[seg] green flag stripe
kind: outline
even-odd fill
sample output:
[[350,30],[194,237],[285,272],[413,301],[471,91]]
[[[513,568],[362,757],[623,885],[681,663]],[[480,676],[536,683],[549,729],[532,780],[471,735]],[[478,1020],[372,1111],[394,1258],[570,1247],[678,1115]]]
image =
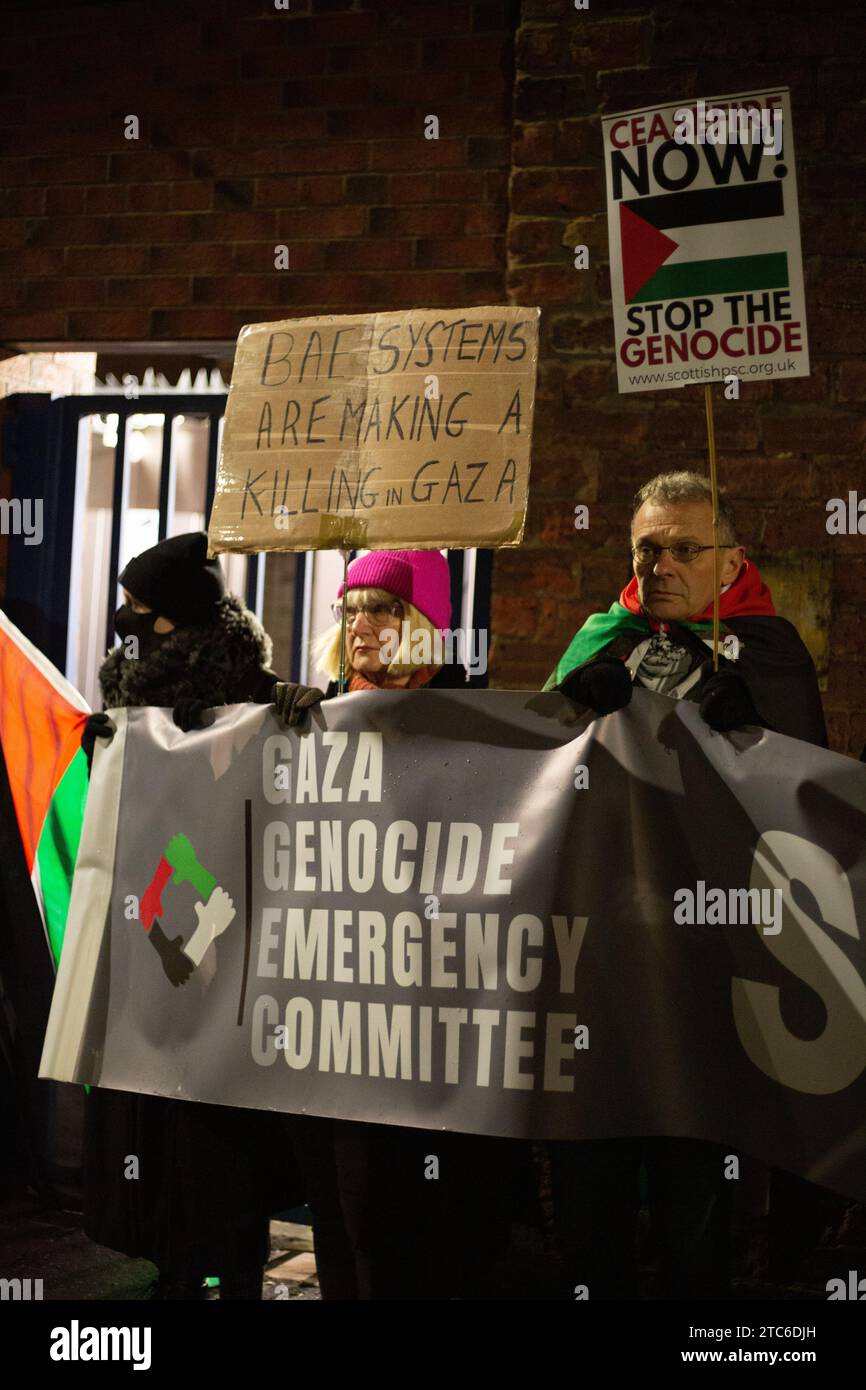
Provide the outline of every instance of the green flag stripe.
[[787,287],[789,283],[787,254],[783,252],[687,262],[663,266],[653,274],[642,288],[629,302],[637,303],[718,293],[733,293]]
[[[592,614],[577,632],[542,689],[549,690],[558,686],[570,672],[588,661],[603,649],[620,633],[631,631],[647,636],[651,635],[651,629],[645,616],[633,614],[616,600],[607,612]],[[700,636],[712,631],[712,621],[684,622],[679,624]]]
[[72,880],[81,834],[88,787],[87,763],[83,750],[78,749],[56,787],[40,835],[36,855],[43,913],[55,964],[59,963],[69,906]]

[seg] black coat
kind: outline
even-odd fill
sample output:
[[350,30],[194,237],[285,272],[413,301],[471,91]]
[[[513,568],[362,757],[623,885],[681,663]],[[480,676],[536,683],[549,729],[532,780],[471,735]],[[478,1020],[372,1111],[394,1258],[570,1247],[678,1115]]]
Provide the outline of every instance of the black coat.
[[[292,1116],[290,1129],[313,1215],[317,1267],[324,1300],[425,1300],[457,1297],[473,1299],[498,1296],[498,1272],[506,1254],[512,1220],[531,1183],[530,1145],[520,1140],[308,1116]],[[485,688],[487,676],[475,676],[467,682],[464,668],[456,663],[442,667],[424,689]],[[440,1162],[440,1176],[436,1181],[425,1178],[425,1167],[433,1156]],[[329,683],[326,699],[337,695],[337,682]]]
[[[225,1275],[263,1264],[268,1255],[268,1216],[298,1203],[301,1192],[282,1117],[275,1113],[92,1088],[85,1102],[85,1231],[93,1240],[133,1256],[148,1258],[170,1275]],[[276,675],[267,669],[272,647],[258,621],[231,596],[221,601],[216,627],[177,629],[150,655],[132,663],[117,648],[105,661],[99,675],[107,707],[134,705],[172,706],[179,695],[200,698],[212,706],[249,699],[269,703]],[[126,1178],[125,1167],[133,1154],[138,1160],[139,1178]]]
[[[724,619],[724,629],[733,633],[740,640],[739,656],[732,666],[745,680],[762,723],[771,730],[825,747],[828,741],[815,668],[811,656],[793,624],[780,616],[747,616]],[[713,654],[699,636],[672,621],[669,634],[672,641],[694,652],[699,661],[709,666]],[[623,632],[593,657],[593,661],[603,654],[613,654],[625,660],[644,638],[639,633]],[[685,698],[693,701],[701,699],[699,682],[692,686]]]

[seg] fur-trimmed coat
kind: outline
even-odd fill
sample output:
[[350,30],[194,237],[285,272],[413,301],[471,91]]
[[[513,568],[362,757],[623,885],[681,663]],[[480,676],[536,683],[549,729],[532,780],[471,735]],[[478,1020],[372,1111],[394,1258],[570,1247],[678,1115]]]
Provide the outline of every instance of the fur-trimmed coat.
[[205,700],[210,707],[251,700],[268,704],[277,675],[269,669],[273,643],[256,617],[234,595],[226,595],[218,604],[215,620],[206,626],[177,628],[164,637],[150,654],[134,659],[126,657],[122,646],[115,648],[105,660],[98,674],[106,708],[141,706],[173,707],[179,698],[187,697]]
[[[164,1274],[227,1275],[263,1265],[268,1253],[268,1215],[297,1204],[302,1196],[287,1137],[285,1117],[272,1113],[96,1088],[87,1096],[85,1110],[85,1229],[91,1239],[130,1255],[151,1259]],[[277,675],[268,669],[273,645],[259,622],[234,596],[221,599],[215,621],[205,627],[176,628],[145,657],[129,659],[120,647],[111,652],[99,670],[106,708],[151,705],[171,708],[182,696],[204,700],[209,707],[248,700],[269,704]],[[130,1153],[139,1157],[140,1174],[137,1181],[126,1180],[125,1166]]]

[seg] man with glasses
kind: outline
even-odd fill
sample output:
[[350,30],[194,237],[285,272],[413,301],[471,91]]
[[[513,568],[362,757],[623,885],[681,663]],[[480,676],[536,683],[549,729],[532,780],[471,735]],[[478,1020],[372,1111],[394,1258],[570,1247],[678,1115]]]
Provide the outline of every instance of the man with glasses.
[[791,623],[777,615],[769,590],[738,540],[734,515],[726,498],[719,499],[719,583],[722,650],[717,673],[712,666],[712,633],[714,570],[711,488],[707,477],[687,471],[658,475],[636,493],[631,531],[633,578],[607,613],[593,614],[575,636],[544,688],[558,688],[577,703],[606,715],[628,704],[634,683],[671,697],[698,700],[702,716],[717,732],[755,724],[827,747],[827,739],[815,669],[808,651]]
[[[770,592],[739,542],[732,508],[720,498],[719,557],[720,628],[724,653],[714,674],[712,658],[714,575],[712,496],[708,479],[692,471],[657,475],[636,493],[631,528],[632,579],[607,613],[593,614],[576,634],[545,688],[558,688],[579,705],[607,715],[628,705],[635,683],[671,698],[697,700],[702,717],[718,732],[756,724],[826,747],[827,739],[814,665],[794,626],[776,614]],[[572,1282],[587,1285],[590,1298],[627,1299],[638,1295],[635,1243],[640,1203],[640,1171],[645,1168],[651,1233],[659,1258],[661,1296],[671,1299],[727,1297],[731,1183],[724,1179],[724,1148],[692,1139],[652,1137],[549,1144],[555,1227]],[[813,1219],[818,1213],[818,1188],[781,1173],[776,1176],[770,1228],[785,1226],[784,1214],[809,1205]],[[805,1247],[813,1237],[800,1222],[800,1244]]]

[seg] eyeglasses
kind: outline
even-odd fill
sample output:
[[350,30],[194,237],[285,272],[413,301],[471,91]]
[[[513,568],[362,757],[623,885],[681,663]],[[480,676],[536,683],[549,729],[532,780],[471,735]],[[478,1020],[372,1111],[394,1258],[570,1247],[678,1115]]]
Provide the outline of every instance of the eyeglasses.
[[[677,542],[670,546],[660,546],[656,544],[646,542],[632,548],[631,552],[635,561],[640,564],[656,563],[664,551],[668,551],[675,562],[687,564],[695,560],[700,553],[715,548],[711,545],[703,545],[692,542]],[[720,546],[720,549],[733,547]]]
[[[363,605],[346,604],[346,620],[347,626],[352,625],[360,614],[367,616],[374,627],[384,626],[389,620],[402,619],[403,615],[403,605],[396,601],[390,603],[362,604]],[[342,621],[342,604],[340,600],[331,605],[333,616],[338,623]]]

